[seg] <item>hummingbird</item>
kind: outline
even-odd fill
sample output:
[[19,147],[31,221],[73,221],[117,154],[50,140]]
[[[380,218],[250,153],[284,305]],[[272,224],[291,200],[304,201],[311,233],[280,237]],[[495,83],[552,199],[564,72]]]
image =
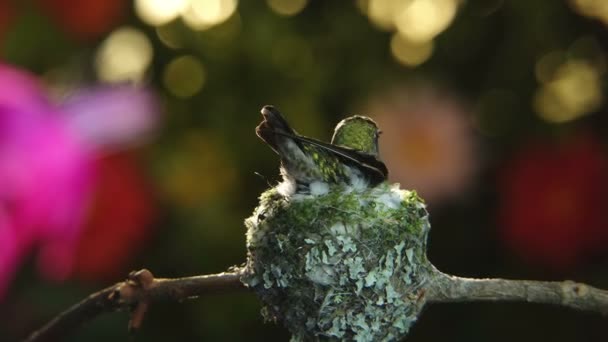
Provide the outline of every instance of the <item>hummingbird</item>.
[[256,127],[256,134],[280,156],[283,182],[261,194],[259,204],[245,223],[247,227],[247,261],[241,281],[254,290],[264,305],[262,313],[266,319],[282,322],[293,334],[292,341],[401,341],[425,305],[426,287],[432,268],[426,257],[426,239],[430,226],[424,204],[414,191],[405,190],[387,181],[387,168],[379,158],[378,142],[380,131],[372,119],[362,116],[354,116],[341,121],[336,127],[330,144],[303,136],[292,129],[278,110],[271,106],[264,106],[261,111],[264,120]]
[[286,183],[296,187],[298,191],[320,183],[328,185],[343,184],[359,187],[374,187],[387,179],[388,171],[384,163],[378,159],[378,138],[380,132],[375,122],[369,118],[361,116],[354,116],[344,120],[336,127],[331,144],[303,136],[293,130],[278,110],[272,106],[265,106],[260,110],[264,119],[256,128],[256,134],[274,150],[281,157],[281,173]]

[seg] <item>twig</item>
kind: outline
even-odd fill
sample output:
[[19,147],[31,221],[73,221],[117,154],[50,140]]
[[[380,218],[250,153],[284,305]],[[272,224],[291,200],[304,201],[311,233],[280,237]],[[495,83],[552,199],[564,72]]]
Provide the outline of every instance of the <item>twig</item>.
[[430,280],[426,295],[429,302],[459,302],[490,301],[494,302],[503,301],[517,301],[558,305],[580,310],[608,314],[608,291],[600,289],[584,284],[571,281],[540,281],[496,279],[476,279],[453,276],[435,270],[434,277]]
[[169,279],[159,278],[155,279],[149,271],[145,269],[137,272],[132,272],[127,280],[116,284],[91,295],[60,314],[54,318],[41,328],[30,335],[24,342],[54,341],[62,340],[69,334],[84,323],[103,313],[126,309],[133,309],[133,314],[129,326],[132,330],[140,325],[144,313],[151,302],[162,300],[171,300],[180,301],[208,293],[245,288],[240,281],[241,271],[237,269],[231,272],[208,275]]

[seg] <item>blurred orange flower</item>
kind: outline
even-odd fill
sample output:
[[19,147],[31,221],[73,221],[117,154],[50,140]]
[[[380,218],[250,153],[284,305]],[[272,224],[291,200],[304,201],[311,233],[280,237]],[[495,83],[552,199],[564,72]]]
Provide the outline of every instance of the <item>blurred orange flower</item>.
[[476,168],[475,143],[467,115],[467,109],[456,97],[430,87],[402,87],[372,99],[366,112],[375,118],[383,132],[380,142],[380,154],[390,170],[389,179],[399,182],[406,188],[415,190],[429,202],[438,201],[459,193],[469,184]]

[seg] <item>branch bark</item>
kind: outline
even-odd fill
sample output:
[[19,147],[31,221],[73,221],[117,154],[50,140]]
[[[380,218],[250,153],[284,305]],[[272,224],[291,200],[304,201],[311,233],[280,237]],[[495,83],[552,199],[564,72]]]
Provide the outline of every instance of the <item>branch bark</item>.
[[550,304],[567,307],[579,310],[608,314],[608,291],[600,289],[584,284],[571,281],[541,281],[497,279],[478,279],[453,276],[435,270],[426,293],[428,302],[459,302],[490,301],[494,302],[503,301],[517,301],[533,303]]
[[130,274],[128,279],[93,294],[71,307],[54,318],[41,328],[30,335],[24,342],[56,341],[62,340],[84,323],[103,313],[127,309],[132,309],[132,315],[129,324],[130,329],[137,329],[150,302],[165,300],[181,301],[213,292],[217,292],[246,288],[240,281],[241,271],[237,269],[231,272],[207,275],[169,279],[154,278],[151,272],[145,269]]
[[[91,295],[57,316],[27,338],[24,342],[33,342],[62,340],[73,331],[86,322],[105,312],[130,309],[132,313],[128,328],[133,329],[138,328],[148,307],[151,302],[163,300],[181,301],[210,293],[246,288],[240,281],[242,271],[238,269],[223,273],[172,279],[154,278],[149,271],[144,269],[130,274],[127,280],[116,284]],[[445,274],[435,269],[429,280],[426,296],[429,303],[488,301],[518,301],[559,305],[580,310],[608,314],[608,292],[585,284],[568,281],[557,282],[522,280],[464,278]]]

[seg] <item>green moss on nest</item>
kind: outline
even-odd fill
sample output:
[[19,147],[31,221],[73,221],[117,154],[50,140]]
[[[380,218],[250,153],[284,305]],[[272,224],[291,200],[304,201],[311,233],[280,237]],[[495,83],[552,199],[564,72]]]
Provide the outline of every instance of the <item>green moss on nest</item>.
[[246,221],[248,257],[247,270],[242,282],[254,289],[264,304],[265,318],[282,321],[293,334],[295,340],[354,340],[358,341],[397,340],[405,336],[424,305],[424,289],[430,267],[425,255],[426,239],[430,227],[423,201],[412,191],[399,190],[397,185],[382,184],[374,188],[361,190],[333,186],[327,194],[317,196],[297,194],[286,198],[273,188],[260,195],[260,204]]

